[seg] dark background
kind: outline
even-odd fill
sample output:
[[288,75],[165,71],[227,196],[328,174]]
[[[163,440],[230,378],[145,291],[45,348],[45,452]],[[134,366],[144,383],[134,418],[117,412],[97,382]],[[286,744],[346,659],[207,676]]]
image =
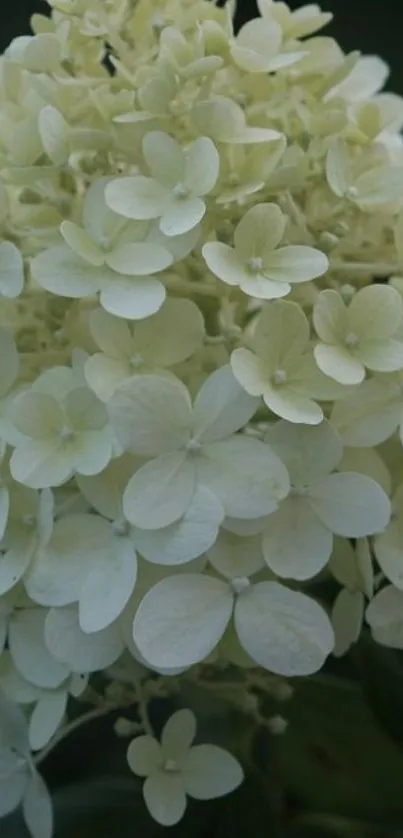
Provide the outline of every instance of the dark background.
[[[402,0],[322,0],[321,7],[334,13],[335,21],[326,31],[332,34],[346,51],[358,49],[365,53],[378,53],[391,65],[392,73],[388,87],[403,94],[403,7]],[[48,7],[44,0],[0,0],[3,9],[0,9],[0,52],[4,49],[11,39],[19,34],[29,33],[29,16],[35,12],[44,12]],[[239,21],[254,17],[255,7],[253,0],[239,0]],[[290,7],[296,8],[304,4],[299,0],[288,0]]]

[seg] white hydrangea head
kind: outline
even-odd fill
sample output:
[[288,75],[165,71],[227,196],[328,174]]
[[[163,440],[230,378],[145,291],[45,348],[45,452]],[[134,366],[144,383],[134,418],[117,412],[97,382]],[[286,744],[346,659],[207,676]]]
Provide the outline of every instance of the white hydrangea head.
[[[180,692],[182,675],[195,688],[208,672],[213,702],[222,667],[233,667],[246,691],[228,689],[225,697],[255,725],[260,717],[248,684],[252,673],[265,683],[317,673],[331,654],[344,655],[368,624],[376,643],[403,648],[402,513],[403,445],[403,99],[382,90],[389,70],[379,57],[349,53],[319,30],[331,19],[315,2],[293,12],[283,1],[258,0],[258,17],[234,31],[234,2],[222,8],[205,0],[107,0],[102,11],[85,0],[51,0],[52,17],[33,16],[33,33],[13,40],[1,62],[0,146],[0,688],[14,708],[22,759],[5,754],[14,779],[0,777],[0,816],[21,803],[33,838],[51,838],[51,818],[47,794],[31,765],[69,723],[71,696],[92,698],[92,674],[99,672],[108,683],[107,700],[137,704],[143,731],[129,748],[129,764],[144,780],[145,803],[159,823],[174,824],[183,816],[187,797],[215,797],[236,788],[243,775],[235,759],[213,745],[193,745],[196,723],[190,710],[173,714],[158,743],[147,718],[147,705],[157,689]],[[317,577],[326,582],[323,602],[315,601]],[[105,44],[113,74],[104,67]]]

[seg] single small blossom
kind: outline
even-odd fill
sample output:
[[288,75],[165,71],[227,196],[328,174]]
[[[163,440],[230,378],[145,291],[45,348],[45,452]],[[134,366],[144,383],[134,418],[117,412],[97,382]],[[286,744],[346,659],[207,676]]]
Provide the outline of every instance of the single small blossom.
[[285,231],[285,218],[277,204],[257,204],[249,210],[236,227],[234,233],[234,247],[221,242],[207,242],[201,250],[208,267],[217,277],[230,286],[238,286],[246,295],[268,300],[286,296],[290,291],[293,283],[307,282],[326,273],[329,261],[321,251],[302,245],[291,245],[279,247]]
[[160,743],[148,734],[134,739],[129,746],[127,756],[129,767],[136,774],[146,778],[143,787],[143,796],[148,809],[154,820],[164,826],[171,826],[180,821],[184,814],[187,803],[187,796],[200,800],[214,799],[228,794],[241,784],[243,777],[243,771],[237,759],[221,747],[209,744],[193,745],[196,732],[196,718],[190,710],[184,709],[178,711],[171,716],[163,729]]

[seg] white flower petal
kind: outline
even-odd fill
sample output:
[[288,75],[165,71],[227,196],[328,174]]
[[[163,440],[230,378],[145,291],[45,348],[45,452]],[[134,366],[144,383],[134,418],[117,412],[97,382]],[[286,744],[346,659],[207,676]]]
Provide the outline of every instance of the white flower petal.
[[279,509],[269,516],[263,536],[263,554],[268,566],[281,578],[298,579],[302,580],[314,577],[326,564],[330,557],[332,546],[332,535],[328,528],[324,526],[316,514],[302,498],[292,495],[283,501]]
[[244,776],[242,768],[238,760],[227,751],[215,745],[203,744],[191,748],[182,763],[183,780],[186,793],[191,797],[200,800],[215,799],[230,793],[240,785]]
[[240,536],[223,529],[220,533],[214,545],[212,545],[208,552],[208,558],[211,565],[220,574],[228,579],[243,578],[251,576],[264,568],[264,563],[261,544],[261,534],[238,537]]
[[51,838],[53,833],[53,810],[51,797],[43,779],[36,771],[29,779],[23,798],[23,815],[30,834],[34,838]]
[[289,491],[289,481],[287,471],[279,459],[269,447],[257,440],[243,436],[235,436],[232,438],[204,446],[202,456],[196,458],[197,480],[207,486],[219,499],[223,505],[227,516],[238,518],[255,518],[270,514]]
[[193,463],[185,452],[173,452],[161,456],[147,463],[135,472],[124,492],[123,501],[124,514],[131,523],[138,527],[151,530],[169,526],[179,519],[184,515],[191,500],[195,487],[195,471]]
[[232,286],[240,285],[248,281],[249,275],[245,267],[234,249],[226,244],[219,242],[208,242],[202,246],[202,254],[210,271],[225,283]]
[[64,220],[60,226],[60,232],[67,245],[80,257],[90,264],[98,267],[104,264],[105,260],[103,252],[94,242],[85,229],[68,220]]
[[7,298],[17,298],[21,293],[24,286],[24,268],[23,259],[19,250],[12,242],[4,241],[0,244],[0,294]]
[[189,439],[192,419],[190,398],[187,390],[179,380],[156,375],[145,375],[135,377],[124,383],[116,390],[108,406],[114,431],[123,447],[143,456],[151,456],[165,453],[183,447]]
[[403,314],[403,299],[397,290],[390,286],[375,283],[362,289],[353,297],[348,310],[348,319],[349,329],[363,340],[369,341],[373,340],[382,341],[392,337],[398,329],[401,323]]
[[161,667],[170,669],[185,668],[205,659],[215,647],[222,636],[231,616],[233,604],[233,595],[228,584],[220,580],[199,574],[182,574],[163,579],[148,592],[142,601],[135,616],[133,627],[134,640],[145,660],[153,667],[157,668]]
[[166,294],[165,289],[160,280],[151,276],[125,278],[115,275],[101,289],[100,300],[101,304],[106,311],[115,316],[132,320],[141,320],[157,312],[163,304]]
[[156,739],[148,735],[135,737],[130,744],[127,751],[127,761],[132,772],[140,776],[145,777],[155,772],[162,764],[163,759],[160,745]]
[[101,351],[107,355],[120,360],[128,358],[132,350],[132,336],[128,324],[121,319],[114,316],[99,308],[91,311],[89,317],[89,325],[92,337]]
[[87,673],[105,669],[113,664],[123,652],[124,646],[120,631],[116,623],[101,631],[91,634],[86,634],[80,629],[77,608],[71,606],[51,609],[48,614],[45,625],[45,635],[46,643],[51,653],[62,663],[69,667],[74,671]]
[[403,592],[390,585],[381,589],[370,602],[366,610],[365,618],[367,622],[370,626],[374,640],[380,644],[399,649],[403,649]]
[[237,600],[235,607],[235,625],[241,644],[256,663],[274,673],[287,677],[309,675],[319,670],[332,650],[334,643],[334,636],[331,624],[325,612],[316,602],[303,594],[289,589],[275,582],[261,582],[245,590]]
[[132,543],[129,539],[116,537],[105,544],[96,561],[92,565],[81,589],[79,599],[79,620],[81,629],[87,633],[98,632],[110,625],[121,615],[133,591],[136,582],[137,572],[137,562]]
[[161,744],[165,759],[166,758],[177,760],[185,756],[193,742],[196,735],[196,718],[193,712],[188,709],[182,709],[171,715],[164,727],[161,738]]
[[55,659],[45,646],[45,627],[46,610],[38,608],[31,608],[17,611],[11,619],[9,629],[9,648],[17,669],[25,679],[38,686],[51,688],[59,686],[69,673],[65,666]]
[[346,321],[347,313],[346,307],[341,297],[336,291],[327,289],[319,293],[318,297],[313,310],[313,321],[315,329],[320,339],[326,343],[335,344],[339,343],[343,338],[344,329]]
[[77,255],[66,245],[61,245],[41,252],[31,260],[31,271],[34,279],[45,290],[63,297],[76,298],[91,296],[100,290],[104,282],[110,281],[113,274],[108,268],[93,266]]
[[163,270],[173,263],[172,256],[168,250],[158,244],[145,242],[136,242],[134,243],[122,244],[108,255],[106,261],[109,267],[120,274],[131,276],[146,276]]
[[28,779],[27,771],[23,768],[17,771],[16,770],[9,776],[0,776],[0,817],[4,817],[16,810],[22,800]]
[[201,347],[204,335],[204,323],[202,313],[193,301],[186,299],[174,299],[168,298],[160,310],[145,321],[140,321],[135,327],[132,352],[138,352],[145,359],[147,363],[154,366],[169,367],[181,362],[190,356]]
[[195,432],[197,438],[206,443],[222,439],[231,435],[246,425],[255,413],[259,405],[259,399],[252,397],[244,391],[236,379],[230,367],[226,364],[210,375],[203,384],[196,398],[193,411]]
[[161,771],[146,778],[143,788],[144,800],[149,811],[154,820],[163,826],[173,826],[181,820],[184,814],[186,807],[186,798],[182,780],[180,776]]
[[333,605],[331,618],[335,634],[335,646],[333,653],[336,657],[340,657],[346,653],[349,649],[358,639],[361,631],[364,613],[364,597],[361,591],[350,591],[344,587],[339,593]]
[[265,403],[273,413],[291,423],[311,425],[317,425],[323,420],[323,412],[320,406],[312,399],[307,396],[294,391],[286,386],[276,387],[266,387],[263,392],[263,399]]
[[358,538],[380,532],[386,528],[390,518],[390,502],[388,496],[375,481],[364,475],[346,472],[333,474],[318,481],[315,485],[310,487],[308,495],[310,505],[325,525],[334,533],[350,538]]
[[71,453],[55,440],[35,439],[24,443],[14,450],[10,462],[10,471],[15,480],[32,488],[47,488],[51,486],[58,486],[62,484],[71,476],[73,471],[71,459]]
[[326,255],[320,251],[310,247],[299,245],[291,245],[277,249],[272,252],[264,267],[264,274],[267,278],[277,282],[296,283],[300,283],[309,281],[321,276],[327,272],[329,264]]
[[211,139],[207,137],[200,137],[193,142],[187,150],[185,157],[185,182],[195,196],[202,196],[208,194],[214,187],[217,181],[219,173],[220,161],[219,153]]
[[403,342],[392,339],[382,341],[374,340],[361,343],[356,353],[359,359],[368,369],[379,372],[391,372],[403,369]]
[[159,131],[150,131],[144,136],[142,144],[143,154],[152,175],[155,179],[166,186],[172,186],[179,181],[184,180],[184,155],[181,147],[175,139],[165,132]]
[[[340,440],[337,434],[326,420],[313,428],[288,424],[286,421],[279,421],[272,425],[266,433],[265,440],[285,464],[290,474],[291,482],[295,485],[305,486],[333,471],[341,460],[343,448]],[[319,449],[322,456],[316,456]]]
[[389,581],[399,590],[403,590],[403,521],[401,515],[397,514],[391,521],[386,531],[374,539],[374,552],[381,569]]
[[163,186],[152,178],[136,175],[137,176],[119,178],[108,183],[105,189],[105,199],[108,206],[119,215],[129,218],[141,220],[146,220],[160,217],[163,213],[167,202],[167,193]]
[[275,204],[258,204],[248,210],[237,226],[234,232],[234,240],[235,250],[239,258],[244,262],[255,257],[262,258],[265,263],[271,258],[274,250],[280,242],[284,234],[285,228],[285,218],[280,208]]
[[340,435],[344,443],[349,446],[370,447],[376,446],[388,439],[400,423],[402,412],[400,391],[388,382],[375,378],[363,382],[351,395],[335,403],[331,415],[331,423]]
[[314,351],[315,359],[321,371],[326,375],[342,384],[349,385],[359,384],[364,380],[365,374],[365,369],[364,365],[359,359],[354,357],[344,346],[334,346],[320,343],[315,346]]
[[179,197],[171,199],[163,214],[161,214],[160,229],[163,234],[167,236],[179,236],[193,229],[201,221],[205,214],[206,208],[205,203],[202,198],[195,196],[190,196],[186,198]]
[[204,486],[197,486],[184,514],[179,520],[167,527],[157,530],[136,530],[135,537],[136,547],[147,561],[160,565],[182,565],[200,556],[208,550],[216,540],[220,526],[224,517],[224,511],[218,499]]
[[32,750],[40,750],[46,745],[55,733],[62,722],[65,713],[67,701],[67,689],[57,690],[49,691],[37,702],[30,719],[29,728],[29,739]]
[[52,537],[46,547],[38,550],[24,581],[28,595],[36,602],[42,605],[53,606],[63,606],[78,601],[85,579],[106,545],[110,543],[111,533],[110,524],[99,516],[91,514],[78,514],[66,516],[57,521],[54,526]]

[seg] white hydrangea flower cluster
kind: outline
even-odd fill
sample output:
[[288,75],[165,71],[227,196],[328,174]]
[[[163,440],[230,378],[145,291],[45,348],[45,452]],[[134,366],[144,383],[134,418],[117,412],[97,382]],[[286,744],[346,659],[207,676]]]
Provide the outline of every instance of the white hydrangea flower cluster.
[[[192,746],[196,725],[191,711],[180,711],[169,720],[158,745],[143,708],[160,683],[166,692],[182,678],[198,682],[206,669],[237,666],[245,679],[245,713],[254,710],[248,688],[257,673],[268,681],[315,673],[331,653],[342,655],[359,636],[364,621],[380,643],[403,649],[403,99],[382,91],[388,69],[378,57],[346,54],[332,38],[317,34],[331,17],[313,3],[294,12],[277,0],[258,0],[260,17],[234,32],[232,2],[221,8],[206,0],[50,0],[52,16],[33,15],[33,35],[15,39],[0,60],[0,687],[8,708],[0,718],[0,733],[11,713],[18,743],[0,739],[0,815],[22,803],[33,837],[51,838],[49,801],[34,765],[63,729],[69,697],[87,696],[90,673],[102,671],[139,703],[144,735],[133,740],[127,756],[132,770],[146,779],[144,796],[152,815],[167,826],[183,816],[187,795],[203,799],[230,792],[243,778],[236,758],[212,745]],[[341,584],[333,606],[315,601],[309,583],[320,575]]]

